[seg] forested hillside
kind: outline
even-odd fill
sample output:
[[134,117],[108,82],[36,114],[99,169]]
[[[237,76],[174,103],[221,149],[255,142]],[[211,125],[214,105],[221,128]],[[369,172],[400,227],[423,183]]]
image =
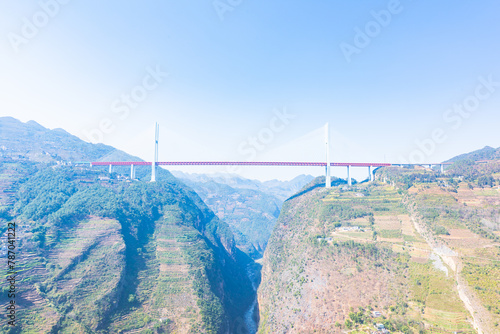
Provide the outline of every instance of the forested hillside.
[[[201,201],[196,194],[177,182],[165,172],[157,183],[113,181],[100,176],[101,172],[67,167],[48,167],[19,181],[13,206],[3,207],[2,227],[7,226],[6,222],[16,222],[17,231],[19,281],[18,286],[19,324],[22,332],[94,333],[99,332],[152,332],[172,331],[180,333],[225,333],[235,326],[243,328],[241,318],[253,300],[251,283],[246,275],[245,266],[252,261],[236,248],[230,230]],[[4,169],[10,164],[3,163]],[[7,250],[3,245],[2,254]]]

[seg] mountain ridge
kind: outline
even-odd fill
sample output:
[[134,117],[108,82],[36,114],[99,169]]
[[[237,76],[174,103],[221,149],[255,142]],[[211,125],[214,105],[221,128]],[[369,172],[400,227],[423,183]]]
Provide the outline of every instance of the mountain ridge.
[[481,149],[458,155],[444,162],[456,162],[462,160],[482,161],[487,160],[500,160],[500,148],[495,148],[488,146],[486,146]]

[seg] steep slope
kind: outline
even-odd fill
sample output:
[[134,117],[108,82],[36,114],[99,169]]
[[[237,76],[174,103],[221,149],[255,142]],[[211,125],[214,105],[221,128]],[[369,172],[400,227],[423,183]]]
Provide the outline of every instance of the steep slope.
[[[393,332],[408,333],[495,332],[497,305],[494,295],[499,291],[498,279],[483,279],[489,275],[497,276],[499,249],[497,223],[499,194],[496,189],[479,187],[477,178],[467,199],[447,190],[452,182],[459,184],[459,189],[470,186],[463,179],[440,175],[431,171],[387,168],[376,172],[380,181],[348,187],[341,185],[328,189],[313,186],[286,201],[263,258],[262,282],[258,292],[260,315],[259,333],[340,333],[351,328],[363,333],[376,331],[374,323],[380,323]],[[464,213],[464,200],[475,205],[474,209]],[[499,175],[497,170],[492,176],[497,184]],[[492,169],[478,164],[477,168]],[[482,271],[480,264],[486,265]]]
[[[338,199],[323,188],[317,188],[285,202],[279,221],[270,241],[263,260],[262,281],[259,291],[259,302],[261,322],[258,333],[299,333],[311,330],[320,333],[340,332],[341,328],[350,328],[349,313],[362,312],[362,317],[370,309],[381,309],[391,306],[400,308],[403,304],[406,291],[400,287],[398,279],[406,269],[404,260],[400,258],[387,247],[378,247],[372,243],[373,233],[368,222],[368,212],[363,209],[353,210],[346,206],[345,212],[337,203]],[[350,220],[357,220],[356,226],[364,226],[367,230],[359,235],[337,232],[335,227],[339,222],[347,226]],[[400,212],[393,212],[396,216]]]
[[279,208],[281,203],[275,198],[256,190],[246,189],[236,189],[229,186],[211,181],[202,183],[194,182],[184,179],[180,179],[196,191],[204,201],[214,212],[220,218],[227,222],[230,226],[234,234],[238,247],[244,250],[250,255],[254,257],[261,257],[266,246],[272,229],[279,215]]
[[14,162],[9,160],[10,163],[5,163],[6,161],[0,157],[0,178],[0,212],[3,210],[7,210],[11,206],[12,206],[15,200],[13,196],[15,193],[20,181],[25,177],[38,171],[38,167],[36,163],[26,162]]
[[[17,303],[21,310],[19,324],[22,332],[43,332],[73,333],[170,331],[182,333],[227,333],[252,303],[253,290],[244,270],[246,257],[236,249],[228,227],[205,207],[200,209],[201,201],[195,204],[188,192],[172,178],[165,178],[154,184],[137,182],[129,183],[88,182],[100,172],[61,167],[54,169],[46,169],[28,178],[20,187],[15,205],[6,220],[16,222],[20,257],[18,267],[21,272]],[[2,306],[7,302],[3,293]]]

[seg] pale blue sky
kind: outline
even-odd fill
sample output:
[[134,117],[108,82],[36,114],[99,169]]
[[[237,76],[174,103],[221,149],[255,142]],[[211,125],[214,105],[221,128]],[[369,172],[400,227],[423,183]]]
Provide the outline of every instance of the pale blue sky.
[[[161,123],[160,160],[323,160],[324,156],[321,126],[329,121],[332,129],[332,156],[335,161],[400,161],[404,159],[422,159],[428,162],[440,161],[488,145],[500,147],[498,128],[500,121],[500,86],[484,87],[479,78],[500,80],[500,26],[498,1],[349,1],[208,1],[67,1],[0,1],[0,115],[9,115],[25,121],[32,119],[49,128],[61,127],[85,140],[100,140],[150,161],[153,122]],[[244,176],[265,179],[275,177],[289,178],[303,170],[243,169]],[[296,116],[268,137],[275,109],[286,111]],[[435,129],[442,129],[441,142],[419,149],[415,141],[430,139]],[[355,44],[356,28],[371,35],[369,45]],[[471,104],[463,116],[446,110],[464,102]],[[253,158],[249,137],[260,135],[266,143],[259,142]],[[134,90],[139,100],[128,107],[121,100],[124,95],[130,95]],[[347,44],[358,48],[348,62],[341,48]],[[155,69],[168,73],[167,78],[159,73],[159,82],[147,76]],[[96,134],[100,122],[108,123],[109,133]],[[226,7],[238,3],[229,11],[218,13],[213,3]],[[474,105],[476,90],[483,94],[478,106]],[[372,12],[380,14],[383,25],[376,22]]]

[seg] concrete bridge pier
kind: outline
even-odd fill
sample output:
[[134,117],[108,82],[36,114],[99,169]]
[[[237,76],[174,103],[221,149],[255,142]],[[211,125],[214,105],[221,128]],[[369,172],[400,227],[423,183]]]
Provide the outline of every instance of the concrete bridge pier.
[[330,168],[331,167],[327,166],[325,168],[325,187],[327,188],[331,188],[331,179]]
[[113,166],[111,163],[109,166],[109,172],[110,174],[113,173]]
[[350,165],[348,166],[347,167],[347,177],[348,185],[350,186],[352,185],[351,170],[350,171],[351,167]]
[[368,166],[369,180],[371,182],[373,182],[375,180],[374,173],[374,167],[372,166]]
[[135,179],[136,177],[135,173],[136,175],[135,165],[132,164],[131,166],[130,179]]
[[444,174],[444,166],[442,163],[440,166],[440,170],[441,174]]

